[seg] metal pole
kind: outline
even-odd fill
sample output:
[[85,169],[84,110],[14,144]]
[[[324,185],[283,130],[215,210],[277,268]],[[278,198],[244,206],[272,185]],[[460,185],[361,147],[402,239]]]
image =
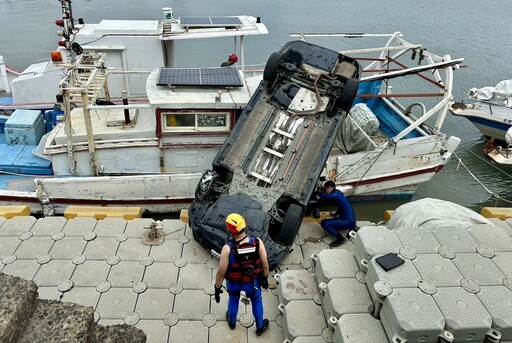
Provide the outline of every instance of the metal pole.
[[87,107],[88,103],[88,97],[86,92],[82,91],[81,93],[83,109],[84,118],[89,151],[90,155],[90,161],[94,176],[98,176],[99,174],[98,165],[97,165],[95,149],[94,135],[93,133],[90,112]]
[[[128,125],[131,123],[130,117],[129,110],[128,108],[124,108],[124,112],[125,124]],[[127,92],[126,90],[122,90],[122,99],[123,105],[127,106],[128,104]]]

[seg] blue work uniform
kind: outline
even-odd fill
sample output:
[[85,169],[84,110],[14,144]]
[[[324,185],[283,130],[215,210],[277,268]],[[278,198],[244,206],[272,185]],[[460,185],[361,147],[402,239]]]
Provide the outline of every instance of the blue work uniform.
[[335,189],[329,194],[319,192],[315,192],[315,195],[317,195],[323,200],[328,201],[335,204],[337,208],[336,214],[336,218],[322,220],[321,223],[322,228],[327,232],[335,236],[339,235],[339,230],[347,229],[349,230],[354,229],[356,224],[355,215],[354,211],[350,203],[343,193],[343,192],[337,189]]
[[[252,305],[252,312],[256,322],[256,327],[259,328],[263,327],[263,312],[262,293],[260,284],[260,280],[257,278],[252,280],[252,282],[235,282],[226,280],[226,287],[229,295],[228,306],[228,311],[230,324],[235,324],[239,306],[240,292],[244,291],[251,301]],[[230,249],[229,262],[230,265],[235,263],[235,256],[232,250],[232,243],[227,243]],[[253,243],[255,237],[249,237],[249,242]]]

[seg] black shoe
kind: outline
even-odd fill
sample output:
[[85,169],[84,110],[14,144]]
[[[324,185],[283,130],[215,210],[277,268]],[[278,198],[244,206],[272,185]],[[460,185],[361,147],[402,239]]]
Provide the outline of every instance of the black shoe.
[[263,319],[263,324],[261,328],[257,328],[256,333],[257,336],[259,336],[268,329],[269,325],[269,323],[268,319]]
[[316,218],[320,218],[321,216],[321,214],[318,208],[314,210],[313,213],[313,217]]
[[340,246],[341,245],[346,241],[344,237],[340,235],[338,235],[335,240],[330,243],[329,245],[331,248]]
[[228,310],[227,312],[226,310],[226,319],[231,330],[234,330],[236,327],[236,322],[232,324],[230,321],[229,314]]

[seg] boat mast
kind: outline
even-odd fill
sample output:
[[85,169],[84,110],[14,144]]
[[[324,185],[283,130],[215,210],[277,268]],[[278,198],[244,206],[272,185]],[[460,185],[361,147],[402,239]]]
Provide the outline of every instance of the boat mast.
[[74,34],[75,28],[74,24],[74,20],[72,12],[71,0],[59,0],[60,4],[61,2],[62,19],[56,20],[55,24],[63,28],[63,30],[58,31],[57,35],[63,37],[63,40],[59,41],[58,45],[66,49],[67,55],[68,60],[71,60],[72,42],[71,40]]

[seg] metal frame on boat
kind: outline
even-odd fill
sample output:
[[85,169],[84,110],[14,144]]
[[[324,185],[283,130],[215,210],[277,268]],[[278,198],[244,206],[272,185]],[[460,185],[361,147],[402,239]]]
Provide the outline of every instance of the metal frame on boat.
[[[347,123],[340,133],[339,137],[350,132],[360,134],[363,148],[353,151],[347,151],[347,144],[338,144],[341,149],[334,149],[327,163],[325,177],[335,181],[340,189],[350,196],[351,201],[361,201],[385,199],[408,199],[413,195],[418,185],[429,180],[445,166],[460,141],[458,137],[448,137],[440,131],[448,110],[453,102],[453,72],[464,59],[453,59],[448,55],[439,56],[428,51],[421,45],[411,43],[403,39],[400,31],[392,34],[354,34],[350,33],[330,34],[295,34],[291,35],[305,39],[317,38],[342,39],[349,39],[351,44],[357,39],[374,40],[387,40],[382,47],[344,50],[340,52],[354,57],[362,63],[368,63],[364,67],[357,98],[354,104],[364,103],[379,120],[379,129],[368,135],[350,112],[347,118]],[[428,92],[417,93],[403,92],[412,89],[428,89]],[[349,122],[353,122],[354,129],[348,132]],[[417,107],[420,111],[419,116],[412,113]],[[402,78],[409,75],[415,75],[414,79]],[[418,98],[425,99],[425,103],[419,102]]]

